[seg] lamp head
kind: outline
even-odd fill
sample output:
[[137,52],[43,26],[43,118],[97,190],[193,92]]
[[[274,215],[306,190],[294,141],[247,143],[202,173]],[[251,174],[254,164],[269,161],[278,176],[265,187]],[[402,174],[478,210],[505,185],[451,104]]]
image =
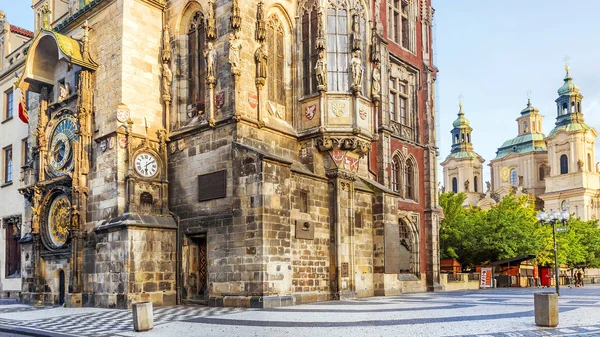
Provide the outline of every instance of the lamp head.
[[568,221],[570,217],[570,214],[566,211],[562,211],[561,214],[561,219],[564,221]]
[[560,218],[560,212],[555,210],[550,213],[550,220],[559,220]]
[[548,215],[544,211],[540,211],[542,212],[537,213],[536,217],[539,222],[546,222],[547,218],[548,220]]

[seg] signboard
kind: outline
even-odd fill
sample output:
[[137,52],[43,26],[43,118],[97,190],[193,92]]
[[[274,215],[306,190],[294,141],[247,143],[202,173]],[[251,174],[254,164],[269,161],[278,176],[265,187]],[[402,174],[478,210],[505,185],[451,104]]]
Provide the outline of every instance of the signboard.
[[492,268],[481,268],[480,279],[480,288],[491,288],[492,286]]
[[556,230],[556,232],[568,232],[568,228],[566,227],[557,227]]
[[198,176],[198,201],[204,201],[222,198],[226,197],[226,189],[227,185],[226,174],[226,170],[215,172]]

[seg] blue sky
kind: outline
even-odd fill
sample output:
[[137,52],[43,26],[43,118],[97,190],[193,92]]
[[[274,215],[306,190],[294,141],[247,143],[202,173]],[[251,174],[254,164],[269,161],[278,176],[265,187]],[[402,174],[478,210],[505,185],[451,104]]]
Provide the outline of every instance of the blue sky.
[[[506,140],[517,135],[517,126],[515,120],[527,103],[527,91],[531,90],[532,103],[545,116],[543,128],[547,135],[555,123],[556,110],[554,101],[557,97],[556,90],[562,85],[564,76],[564,58],[567,54],[570,58],[571,75],[584,96],[583,107],[586,122],[597,129],[600,129],[600,46],[598,42],[600,35],[600,1],[590,0],[565,1],[555,0],[432,0],[435,10],[435,63],[440,70],[437,83],[438,143],[440,150],[440,163],[448,155],[451,143],[450,133],[451,125],[458,111],[458,95],[463,94],[464,111],[474,130],[472,136],[475,151],[486,159],[484,172],[485,180],[489,180],[489,160],[494,159],[496,149]],[[29,29],[33,29],[31,2],[23,0],[4,1],[0,8],[6,12],[10,23]],[[599,151],[596,160],[600,161]]]

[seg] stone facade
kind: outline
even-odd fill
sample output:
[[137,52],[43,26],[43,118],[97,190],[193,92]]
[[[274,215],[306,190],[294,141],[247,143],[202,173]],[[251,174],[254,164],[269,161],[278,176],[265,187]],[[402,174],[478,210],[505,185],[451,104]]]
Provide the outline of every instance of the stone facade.
[[[428,0],[397,3],[408,24],[395,27],[395,34],[368,23],[386,21],[392,15],[381,1],[220,1],[99,0],[52,14],[42,1],[35,4],[39,30],[32,42],[19,87],[39,95],[37,108],[32,109],[30,139],[35,160],[22,191],[32,223],[23,229],[28,240],[22,245],[31,262],[24,264],[23,299],[28,302],[125,308],[138,301],[152,301],[154,305],[201,303],[217,306],[269,307],[328,300],[439,289],[439,209],[437,201],[434,83],[437,70],[433,65],[430,39],[433,10]],[[56,126],[73,119],[74,136],[67,141]]]
[[26,139],[27,135],[27,125],[19,119],[19,107],[22,91],[14,87],[15,78],[14,74],[22,72],[25,59],[25,52],[33,33],[22,28],[10,24],[4,12],[0,11],[0,176],[0,235],[0,297],[18,298],[21,291],[21,271],[22,259],[20,246],[18,242],[21,237],[21,228],[26,221],[24,205],[18,190],[23,181],[22,166],[26,165],[28,160]]

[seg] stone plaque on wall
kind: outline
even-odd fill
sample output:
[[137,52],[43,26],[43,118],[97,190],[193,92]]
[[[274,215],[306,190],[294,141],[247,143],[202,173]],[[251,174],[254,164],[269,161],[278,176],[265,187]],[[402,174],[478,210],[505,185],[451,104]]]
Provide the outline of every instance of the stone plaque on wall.
[[400,269],[400,259],[399,250],[400,246],[399,237],[399,228],[398,224],[392,224],[385,224],[385,230],[384,234],[385,238],[384,254],[385,262],[385,273],[390,274],[399,273]]
[[298,239],[302,239],[313,240],[314,238],[314,226],[311,222],[302,220],[296,220],[295,232],[297,240]]
[[342,262],[341,265],[341,277],[349,277],[348,262]]
[[226,197],[226,170],[215,172],[198,176],[198,201],[204,201],[222,198]]

